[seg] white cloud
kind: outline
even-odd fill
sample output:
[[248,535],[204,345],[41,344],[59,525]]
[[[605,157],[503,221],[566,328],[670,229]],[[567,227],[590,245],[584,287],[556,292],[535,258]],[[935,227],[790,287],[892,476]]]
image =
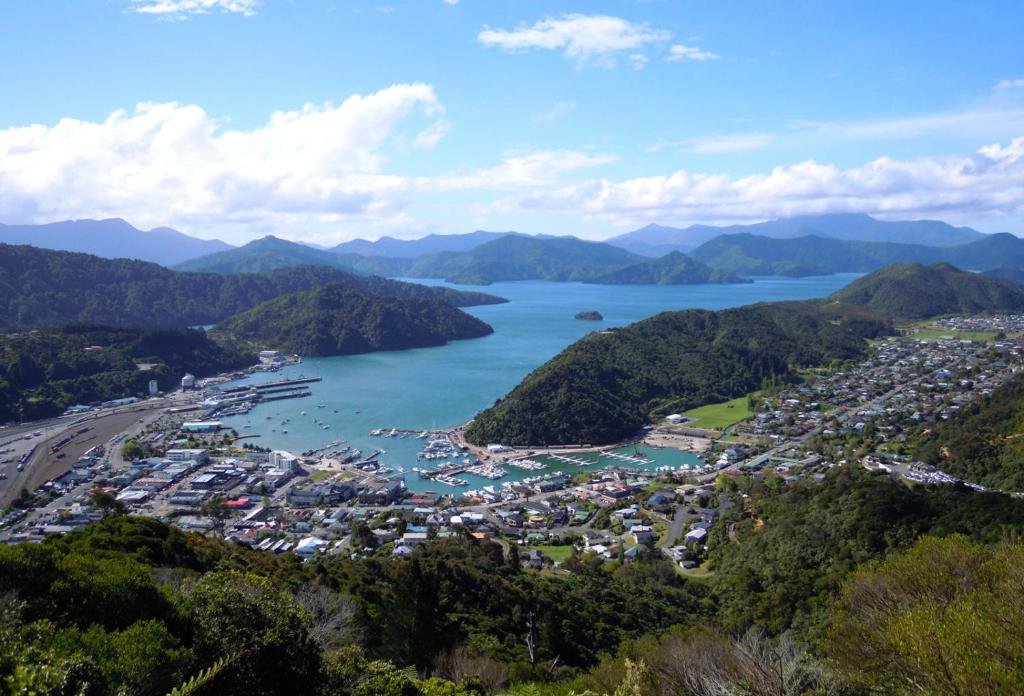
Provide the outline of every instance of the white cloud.
[[645,152],[654,153],[670,149],[692,154],[724,154],[742,152],[763,148],[775,142],[778,138],[774,133],[766,132],[739,132],[724,134],[716,134],[681,140],[661,140],[645,148]]
[[452,5],[452,6],[457,5],[459,4],[459,0],[443,0],[445,4]]
[[555,104],[550,108],[533,116],[530,121],[535,125],[545,124],[550,125],[555,123],[565,116],[573,112],[576,108],[576,102],[562,101]]
[[641,53],[634,53],[629,56],[630,63],[635,70],[642,70],[646,65],[649,60],[645,54]]
[[270,224],[305,216],[328,220],[362,216],[378,218],[399,214],[411,195],[410,181],[383,172],[388,144],[418,132],[414,142],[421,147],[433,146],[444,134],[443,109],[431,85],[402,83],[365,96],[353,95],[337,106],[307,104],[297,111],[274,112],[266,123],[250,130],[229,130],[198,106],[173,103],[141,103],[131,112],[119,109],[101,123],[65,118],[52,126],[36,125],[0,129],[0,220],[37,221],[69,218],[122,216],[140,224],[184,224],[207,225],[253,221]]
[[607,66],[614,65],[616,55],[625,51],[635,51],[651,44],[668,41],[672,35],[668,32],[651,28],[647,23],[636,23],[617,17],[602,15],[565,14],[559,17],[549,17],[535,23],[531,26],[523,25],[511,30],[485,28],[476,36],[480,43],[514,52],[537,50],[560,50],[566,58],[572,60],[579,66],[594,62]]
[[573,171],[605,165],[618,161],[615,156],[607,154],[594,154],[581,150],[563,150],[532,151],[528,153],[505,152],[501,164],[492,167],[478,169],[467,175],[454,174],[416,180],[420,190],[521,189],[539,185],[552,185],[563,175]]
[[716,59],[720,56],[712,52],[703,50],[697,47],[677,44],[670,47],[669,51],[669,55],[665,60],[672,61],[678,61],[689,60],[702,62]]
[[915,216],[930,215],[965,218],[1024,214],[1024,137],[1018,137],[1006,145],[989,145],[968,156],[899,160],[883,157],[848,170],[812,161],[774,168],[767,173],[735,178],[724,174],[679,171],[667,176],[642,177],[615,182],[604,179],[539,189],[527,195],[501,200],[494,209],[508,212],[549,211],[634,223],[646,220],[708,220],[717,221],[763,219],[772,217],[833,212],[866,212],[886,216]]
[[137,13],[150,14],[170,19],[184,19],[191,15],[202,14],[208,14],[214,11],[239,14],[250,16],[255,14],[258,4],[258,0],[131,0],[130,10]]
[[1005,89],[1024,88],[1024,79],[1015,79],[1011,80],[1005,79],[1000,81],[995,85],[995,89]]

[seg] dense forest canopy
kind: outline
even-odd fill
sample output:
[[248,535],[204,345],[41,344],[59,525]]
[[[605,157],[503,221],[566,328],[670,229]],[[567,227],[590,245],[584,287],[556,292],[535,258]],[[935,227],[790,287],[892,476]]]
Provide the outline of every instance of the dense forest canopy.
[[214,335],[229,341],[248,341],[267,347],[308,356],[329,356],[442,345],[451,340],[482,337],[493,332],[490,326],[440,299],[384,297],[341,284],[330,284],[317,289],[282,296],[222,322],[214,328]]

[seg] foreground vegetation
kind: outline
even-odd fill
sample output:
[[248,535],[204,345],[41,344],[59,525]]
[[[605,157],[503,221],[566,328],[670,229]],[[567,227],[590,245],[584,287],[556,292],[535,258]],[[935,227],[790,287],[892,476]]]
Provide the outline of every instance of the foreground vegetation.
[[[996,694],[1022,677],[1015,631],[1020,624],[1021,547],[1000,540],[1024,528],[1024,503],[1005,496],[979,494],[965,488],[909,488],[900,482],[861,470],[840,469],[820,484],[807,482],[779,492],[754,480],[740,481],[752,504],[715,529],[734,528],[733,539],[723,531],[712,540],[715,571],[707,581],[684,580],[668,562],[649,558],[625,565],[569,553],[559,573],[523,570],[496,545],[466,537],[420,546],[411,560],[325,558],[302,564],[296,557],[260,553],[177,530],[150,519],[117,517],[41,544],[0,547],[0,682],[4,693],[63,694],[162,694],[198,675],[202,694],[434,695],[607,693],[626,681],[630,694],[833,693],[838,689],[878,688],[888,693],[909,693],[922,683],[933,693],[948,692],[950,679],[929,649],[938,644],[941,658],[956,666],[955,684],[987,683]],[[766,668],[786,673],[786,686],[757,685]]]

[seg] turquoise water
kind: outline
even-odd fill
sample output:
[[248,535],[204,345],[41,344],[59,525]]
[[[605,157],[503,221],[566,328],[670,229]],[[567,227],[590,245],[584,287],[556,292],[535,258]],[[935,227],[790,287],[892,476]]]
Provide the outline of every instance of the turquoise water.
[[[388,451],[381,459],[391,466],[411,470],[422,442],[415,438],[384,438],[368,436],[370,430],[378,428],[436,429],[461,424],[516,386],[529,372],[590,331],[627,324],[664,311],[692,308],[719,309],[764,301],[823,297],[853,281],[859,274],[803,278],[759,278],[753,284],[670,286],[611,286],[529,281],[498,283],[483,289],[511,300],[506,304],[468,308],[469,312],[489,323],[496,333],[480,339],[457,341],[441,347],[326,358],[308,358],[300,365],[288,367],[275,374],[257,374],[245,380],[252,382],[276,380],[301,375],[320,375],[324,381],[311,384],[312,398],[279,401],[256,407],[250,414],[223,419],[241,433],[261,435],[253,441],[263,446],[301,452],[341,438],[366,452],[378,447]],[[652,450],[657,465],[691,464],[695,461],[669,450]],[[451,490],[409,474],[406,478],[410,489]],[[605,317],[601,322],[574,320],[574,314],[586,310],[596,310]],[[472,489],[494,483],[466,475]],[[330,430],[314,424],[314,418],[330,424]],[[516,472],[515,479],[536,474]]]

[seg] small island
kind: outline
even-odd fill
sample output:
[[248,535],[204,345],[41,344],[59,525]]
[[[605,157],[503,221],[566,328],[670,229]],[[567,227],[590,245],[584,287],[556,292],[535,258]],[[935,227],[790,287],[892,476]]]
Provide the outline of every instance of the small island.
[[579,320],[598,321],[603,320],[603,316],[600,312],[596,311],[583,311],[579,312],[575,315],[575,319]]

